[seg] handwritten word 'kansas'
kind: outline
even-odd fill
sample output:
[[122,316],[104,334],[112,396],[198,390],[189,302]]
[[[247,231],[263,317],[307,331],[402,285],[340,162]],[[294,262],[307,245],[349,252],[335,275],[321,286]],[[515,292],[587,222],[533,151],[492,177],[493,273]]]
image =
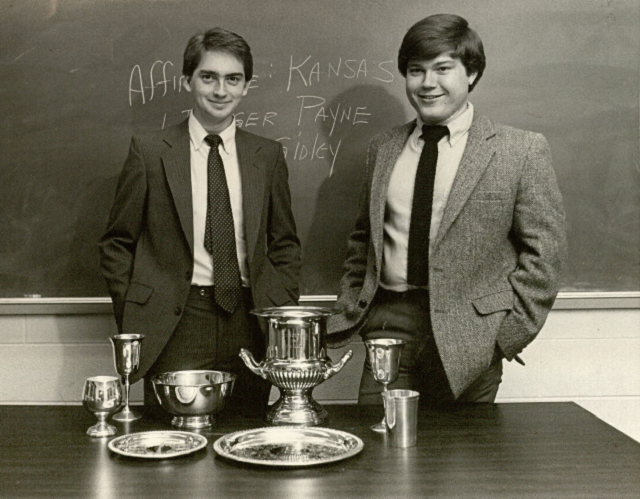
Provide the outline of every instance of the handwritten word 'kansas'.
[[302,81],[305,87],[319,83],[323,77],[328,79],[340,77],[349,79],[370,77],[374,79],[388,84],[394,80],[394,74],[387,68],[394,64],[392,60],[380,62],[371,68],[371,63],[368,65],[366,60],[347,59],[343,60],[341,56],[337,61],[327,63],[325,66],[319,62],[310,62],[312,56],[309,56],[300,63],[297,60],[294,64],[293,55],[290,59],[288,84],[287,91],[291,89],[293,80]]

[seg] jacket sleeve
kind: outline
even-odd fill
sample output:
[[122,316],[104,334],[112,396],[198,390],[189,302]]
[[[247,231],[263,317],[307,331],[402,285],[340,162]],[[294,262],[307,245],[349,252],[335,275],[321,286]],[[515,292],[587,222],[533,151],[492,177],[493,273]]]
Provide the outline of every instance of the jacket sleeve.
[[561,195],[552,165],[549,145],[542,135],[536,134],[527,155],[518,188],[511,234],[518,254],[516,267],[508,278],[515,294],[514,307],[502,322],[497,335],[498,346],[507,359],[511,360],[535,338],[542,327],[555,300],[560,284],[560,280],[566,257],[567,250],[565,218]]
[[299,285],[301,266],[301,249],[291,205],[291,196],[288,181],[288,170],[281,145],[280,144],[271,187],[268,228],[267,233],[267,256],[273,267],[280,277],[280,283],[290,296],[292,303],[297,303],[299,298]]
[[138,140],[134,137],[131,142],[129,153],[119,178],[106,232],[99,243],[101,268],[113,303],[114,314],[119,330],[121,330],[125,296],[128,289],[132,271],[137,242],[142,229],[147,189],[146,171],[143,153]]
[[[370,245],[371,231],[369,211],[370,204],[371,174],[374,162],[373,157],[375,156],[373,142],[368,146],[365,176],[365,180],[362,187],[359,203],[359,210],[354,229],[350,234],[347,241],[347,253],[343,268],[343,273],[340,281],[338,297],[336,307],[347,322],[353,322],[363,311],[357,307],[358,298],[362,289],[367,271],[368,255]],[[336,321],[329,318],[330,333],[337,333],[342,331],[331,326],[343,321]]]

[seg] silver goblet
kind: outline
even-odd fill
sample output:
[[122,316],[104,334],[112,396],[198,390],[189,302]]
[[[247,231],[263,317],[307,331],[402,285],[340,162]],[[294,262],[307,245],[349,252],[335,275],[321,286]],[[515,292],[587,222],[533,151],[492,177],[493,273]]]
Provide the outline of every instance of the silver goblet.
[[[373,339],[364,341],[367,351],[367,356],[370,364],[373,377],[375,381],[383,385],[383,392],[387,392],[387,385],[397,380],[402,349],[406,342],[404,340],[385,338]],[[378,432],[386,432],[385,419],[381,422],[371,426],[371,430]]]
[[95,414],[98,419],[98,423],[92,426],[87,430],[87,434],[92,437],[104,437],[116,434],[116,428],[106,422],[107,417],[117,411],[122,402],[122,388],[119,379],[114,376],[94,376],[86,379],[83,392],[83,405],[88,412]]
[[140,334],[119,334],[109,338],[113,346],[115,367],[116,371],[122,378],[122,382],[124,386],[124,406],[122,410],[113,417],[113,420],[121,422],[128,422],[140,419],[141,416],[130,409],[129,404],[129,394],[130,390],[129,375],[134,374],[138,371],[140,360],[140,352],[141,344],[145,336]]

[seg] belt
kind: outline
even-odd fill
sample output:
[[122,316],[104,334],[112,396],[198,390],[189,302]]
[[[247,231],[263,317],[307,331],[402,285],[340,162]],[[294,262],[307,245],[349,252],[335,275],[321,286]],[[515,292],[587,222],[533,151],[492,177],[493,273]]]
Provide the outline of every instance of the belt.
[[[213,297],[214,295],[215,286],[211,286],[191,285],[191,292],[194,292],[203,297]],[[248,292],[250,296],[250,287],[242,286],[242,292],[245,296]]]
[[413,288],[403,291],[395,291],[387,289],[381,286],[378,286],[377,293],[383,295],[401,298],[415,295],[428,295],[429,292],[427,287],[421,287]]

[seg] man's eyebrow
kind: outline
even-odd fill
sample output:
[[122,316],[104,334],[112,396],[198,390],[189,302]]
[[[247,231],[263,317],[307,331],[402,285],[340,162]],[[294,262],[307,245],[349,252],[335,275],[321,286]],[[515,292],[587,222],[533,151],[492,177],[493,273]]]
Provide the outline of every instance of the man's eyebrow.
[[245,73],[239,72],[224,74],[219,73],[216,71],[203,69],[199,71],[200,74],[207,75],[223,76],[227,77],[231,76],[238,77],[243,77]]
[[441,65],[455,63],[455,60],[451,58],[450,59],[446,59],[435,62],[434,64],[438,66]]

